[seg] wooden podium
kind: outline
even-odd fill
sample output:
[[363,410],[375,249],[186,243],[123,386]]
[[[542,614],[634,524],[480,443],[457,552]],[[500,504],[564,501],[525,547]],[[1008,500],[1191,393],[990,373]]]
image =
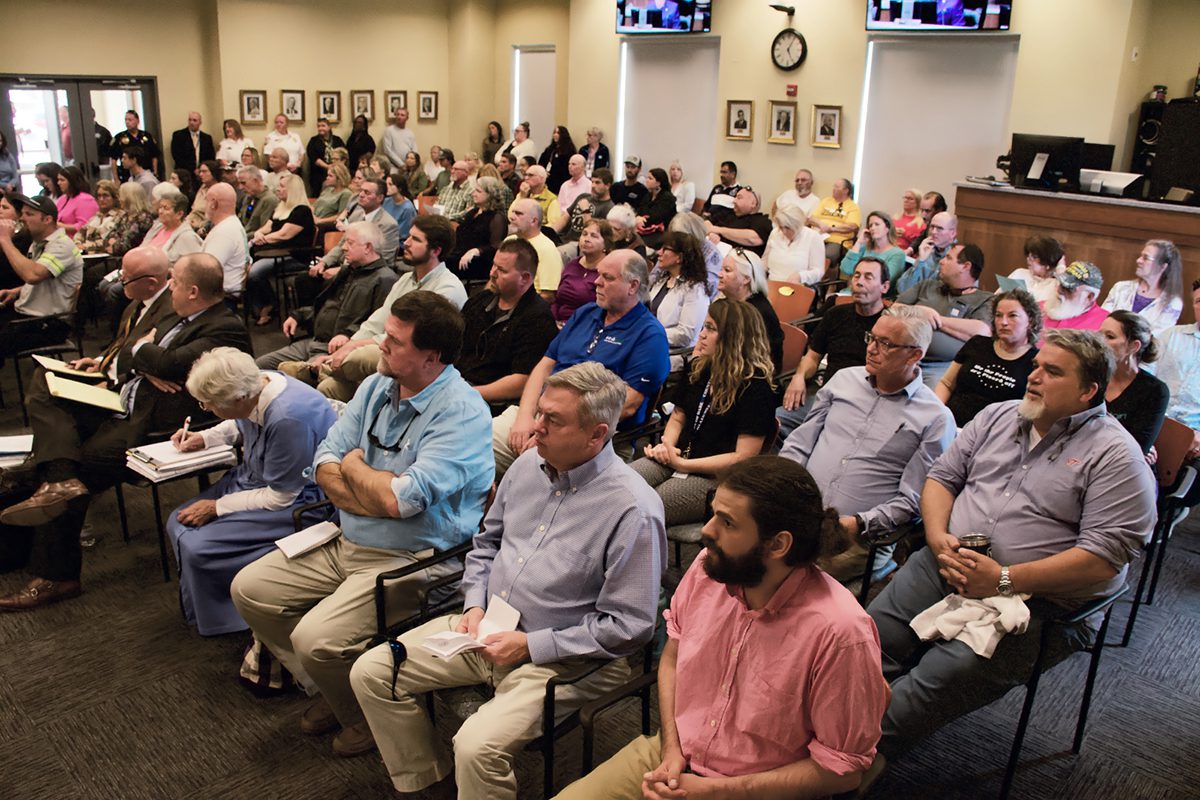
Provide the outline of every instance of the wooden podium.
[[1200,208],[1082,194],[1064,194],[957,182],[954,209],[958,219],[958,241],[978,244],[985,254],[985,268],[980,284],[991,291],[996,288],[995,274],[1007,275],[1014,269],[1025,266],[1024,243],[1031,234],[1050,235],[1062,242],[1068,261],[1083,260],[1094,262],[1103,271],[1104,283],[1100,298],[1102,302],[1113,283],[1135,277],[1136,259],[1147,239],[1159,238],[1171,240],[1179,247],[1183,260],[1184,308],[1180,323],[1194,321],[1190,299],[1192,281],[1200,277]]

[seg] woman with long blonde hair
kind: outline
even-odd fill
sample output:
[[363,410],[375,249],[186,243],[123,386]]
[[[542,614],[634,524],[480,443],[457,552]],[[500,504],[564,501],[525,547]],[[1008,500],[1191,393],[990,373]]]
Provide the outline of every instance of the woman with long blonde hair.
[[693,352],[693,358],[687,379],[680,382],[672,399],[675,405],[659,444],[645,446],[644,457],[631,465],[663,499],[667,526],[703,521],[707,493],[714,485],[714,476],[741,461],[760,453],[768,437],[775,433],[774,409],[776,401],[772,385],[773,367],[762,317],[754,307],[742,300],[721,299],[711,304]]
[[313,212],[307,201],[306,188],[302,177],[289,172],[281,177],[275,191],[278,202],[271,219],[255,232],[250,240],[253,263],[248,274],[247,285],[247,296],[252,308],[258,312],[257,326],[265,326],[271,320],[277,300],[271,277],[277,267],[283,274],[306,271],[306,265],[295,258],[278,259],[274,257],[260,257],[259,252],[279,248],[309,251],[313,246],[316,227]]

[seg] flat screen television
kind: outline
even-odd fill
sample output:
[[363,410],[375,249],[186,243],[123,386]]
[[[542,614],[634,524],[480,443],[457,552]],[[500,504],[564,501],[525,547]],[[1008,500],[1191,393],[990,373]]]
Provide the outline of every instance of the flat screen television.
[[672,34],[707,33],[711,31],[711,13],[712,0],[616,0],[616,33],[621,34]]
[[866,27],[867,31],[910,32],[937,32],[1004,31],[1010,28],[1013,1],[995,2],[991,0],[868,0]]
[[1010,174],[1013,186],[1056,191],[1076,191],[1079,186],[1080,172],[1085,140],[1081,137],[1070,137],[1014,133],[1012,137]]

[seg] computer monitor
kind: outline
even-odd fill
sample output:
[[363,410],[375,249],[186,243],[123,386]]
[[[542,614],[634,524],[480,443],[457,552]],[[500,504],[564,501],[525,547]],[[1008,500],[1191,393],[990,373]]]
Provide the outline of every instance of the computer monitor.
[[1110,171],[1115,157],[1115,145],[1094,143],[1085,141],[1082,149],[1081,168],[1102,171]]
[[1011,173],[1014,186],[1055,191],[1074,191],[1078,190],[1084,139],[1080,137],[1069,137],[1013,133],[1011,155]]

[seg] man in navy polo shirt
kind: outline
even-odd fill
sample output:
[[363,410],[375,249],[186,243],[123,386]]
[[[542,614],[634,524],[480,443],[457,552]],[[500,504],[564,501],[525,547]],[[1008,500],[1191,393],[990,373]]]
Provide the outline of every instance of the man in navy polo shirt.
[[583,361],[597,361],[620,376],[628,386],[625,404],[621,414],[622,426],[640,424],[669,372],[668,345],[663,327],[643,303],[648,282],[648,269],[645,260],[633,250],[619,250],[608,255],[600,262],[595,286],[596,302],[579,307],[561,330],[527,380],[518,406],[511,406],[493,421],[493,441],[498,479],[518,455],[533,444],[532,433],[537,402],[547,376]]

